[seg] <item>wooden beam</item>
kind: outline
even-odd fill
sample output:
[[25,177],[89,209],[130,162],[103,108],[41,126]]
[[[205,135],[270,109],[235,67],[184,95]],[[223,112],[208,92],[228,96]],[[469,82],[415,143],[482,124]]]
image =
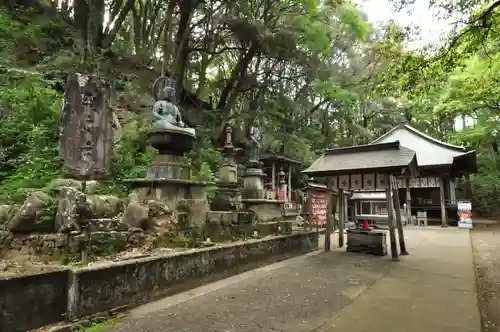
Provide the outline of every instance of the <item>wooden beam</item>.
[[448,227],[447,220],[447,213],[445,201],[445,179],[442,175],[440,178],[440,187],[439,185],[440,191],[440,200],[441,218],[441,227]]
[[312,210],[313,206],[312,201],[312,195],[311,193],[313,189],[312,190],[309,186],[306,190],[306,195],[307,199],[305,203],[306,207],[305,207],[307,212],[308,212],[307,216],[308,220],[308,227],[311,232],[312,230],[313,215]]
[[274,160],[272,162],[272,190],[274,194],[275,196],[276,194],[276,177],[275,179],[276,171],[276,166]]
[[412,221],[412,217],[411,200],[411,193],[410,184],[410,180],[407,176],[405,179],[406,187],[406,204],[408,220]]
[[389,180],[388,183],[386,190],[386,201],[388,216],[389,233],[390,239],[391,255],[392,259],[396,261],[399,260],[398,256],[396,238],[394,223],[393,212],[393,207],[391,195],[391,185]]
[[337,196],[339,211],[338,210],[339,220],[339,232],[338,243],[340,249],[344,246],[344,219],[345,215],[344,210],[344,193],[343,189],[338,189],[338,196]]
[[325,235],[324,250],[326,252],[331,250],[331,236],[333,232],[333,213],[332,215],[333,206],[334,202],[333,201],[332,192],[333,182],[331,178],[327,178],[327,206],[326,211],[327,215]]
[[[288,197],[288,201],[291,202],[291,194],[292,190],[291,185],[291,180],[292,168],[291,164],[289,164],[288,171],[288,192],[287,190]],[[330,190],[332,189],[331,187]]]
[[390,181],[393,185],[393,202],[395,209],[396,217],[396,221],[398,234],[400,249],[400,255],[408,255],[406,248],[403,229],[401,213],[399,195],[399,189],[397,185],[397,181],[395,177],[391,175],[391,181]]
[[346,195],[344,195],[344,220],[343,218],[344,222],[344,230],[345,228],[345,223],[349,222],[348,221],[348,196]]

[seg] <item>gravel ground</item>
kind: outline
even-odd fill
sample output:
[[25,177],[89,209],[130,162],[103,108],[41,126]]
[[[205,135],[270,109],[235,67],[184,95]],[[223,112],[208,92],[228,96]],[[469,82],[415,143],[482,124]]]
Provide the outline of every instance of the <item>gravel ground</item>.
[[474,252],[478,292],[478,298],[482,322],[483,332],[500,332],[500,223],[480,223],[474,225],[474,229],[471,233]]

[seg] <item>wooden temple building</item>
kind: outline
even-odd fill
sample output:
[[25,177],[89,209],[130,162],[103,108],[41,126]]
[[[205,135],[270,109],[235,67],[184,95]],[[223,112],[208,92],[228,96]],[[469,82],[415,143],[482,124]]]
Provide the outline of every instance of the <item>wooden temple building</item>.
[[[326,178],[328,194],[326,195],[327,203],[327,216],[325,243],[325,251],[330,250],[330,235],[333,229],[333,214],[330,213],[335,205],[333,201],[333,191],[337,192],[339,223],[339,248],[344,246],[344,226],[348,214],[344,191],[375,190],[384,190],[386,195],[386,206],[389,229],[391,253],[393,259],[398,259],[398,253],[395,230],[397,227],[399,244],[401,254],[407,254],[404,237],[400,209],[393,209],[399,202],[398,190],[396,177],[412,178],[418,176],[418,168],[416,152],[405,147],[396,141],[395,142],[356,146],[344,148],[329,149],[308,168],[302,172],[312,177]],[[351,230],[351,236],[376,236],[380,242],[380,255],[385,253],[385,245],[383,233],[360,233],[354,234]],[[354,250],[355,241],[348,241],[348,250]]]
[[[398,202],[390,213],[395,214],[397,210],[406,216],[406,222],[412,222],[419,225],[440,224],[444,226],[456,224],[458,220],[457,207],[457,179],[470,174],[477,172],[476,157],[476,152],[437,140],[421,132],[407,124],[400,124],[368,145],[363,149],[375,148],[381,144],[392,143],[398,143],[403,148],[415,153],[417,169],[415,173],[410,176],[401,174],[394,174],[398,190]],[[331,177],[333,184],[332,198],[337,200],[331,212],[339,219],[337,211],[345,211],[345,221],[357,221],[368,220],[372,223],[379,224],[387,224],[388,214],[387,205],[386,188],[377,186],[378,180],[376,174],[358,174],[350,173]],[[309,185],[307,210],[310,222],[314,223],[316,218],[320,224],[324,225],[326,220],[326,185]],[[389,159],[385,152],[381,151],[370,157],[374,159],[357,161],[364,163],[365,168],[380,160]],[[310,176],[319,177],[321,173],[311,171],[312,166],[303,172]],[[339,160],[335,168],[344,167],[345,161]],[[343,197],[340,202],[338,198],[338,189],[342,189]],[[351,149],[360,147],[343,148],[344,154]],[[323,158],[334,150],[327,150]],[[471,197],[459,197],[464,200]],[[326,178],[319,182],[326,183]],[[346,206],[341,209],[340,204]]]
[[407,124],[400,124],[389,131],[370,144],[375,144],[399,141],[402,146],[415,151],[418,165],[418,177],[406,178],[400,176],[397,178],[399,187],[400,207],[402,208],[406,205],[406,211],[410,212],[412,216],[417,216],[424,219],[424,223],[440,223],[444,226],[454,222],[458,221],[456,188],[457,180],[462,177],[477,172],[476,152],[462,147],[446,143],[433,138],[421,132]]

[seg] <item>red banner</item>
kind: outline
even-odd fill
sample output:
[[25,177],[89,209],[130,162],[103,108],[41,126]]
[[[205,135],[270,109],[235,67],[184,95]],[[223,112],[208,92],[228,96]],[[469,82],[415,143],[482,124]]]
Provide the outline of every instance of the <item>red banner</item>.
[[316,219],[320,228],[325,227],[327,214],[327,193],[318,191],[309,190],[308,194],[308,198],[310,202],[312,221],[316,225]]

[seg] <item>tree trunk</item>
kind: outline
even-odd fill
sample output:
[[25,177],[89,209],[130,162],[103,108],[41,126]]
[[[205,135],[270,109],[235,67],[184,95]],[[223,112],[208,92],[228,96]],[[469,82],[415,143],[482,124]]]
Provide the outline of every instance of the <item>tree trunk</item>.
[[180,18],[179,21],[175,40],[176,44],[176,48],[172,70],[180,86],[184,86],[183,82],[184,78],[189,55],[188,43],[190,32],[190,24],[192,16],[198,3],[198,0],[182,0],[179,5]]

